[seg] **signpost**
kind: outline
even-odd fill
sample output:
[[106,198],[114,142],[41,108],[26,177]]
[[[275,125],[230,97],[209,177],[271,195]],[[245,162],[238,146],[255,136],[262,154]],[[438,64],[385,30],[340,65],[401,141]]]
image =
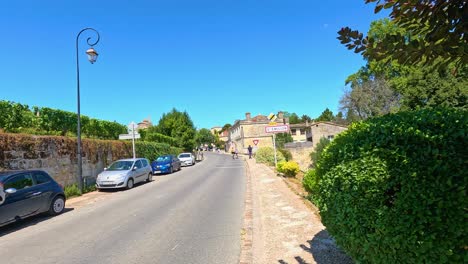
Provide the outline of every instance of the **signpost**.
[[259,139],[254,139],[253,142],[254,145],[257,146],[259,142]]
[[136,158],[135,145],[135,139],[141,138],[141,137],[140,133],[139,135],[135,126],[136,125],[135,122],[132,121],[128,126],[128,134],[120,134],[119,137],[120,140],[131,139],[132,139],[133,156],[134,160]]
[[275,134],[278,133],[284,133],[289,131],[289,125],[276,125],[276,122],[275,125],[270,125],[265,127],[265,132],[268,133],[272,133],[273,135],[273,144],[274,150],[275,168],[277,165],[277,158],[276,149]]

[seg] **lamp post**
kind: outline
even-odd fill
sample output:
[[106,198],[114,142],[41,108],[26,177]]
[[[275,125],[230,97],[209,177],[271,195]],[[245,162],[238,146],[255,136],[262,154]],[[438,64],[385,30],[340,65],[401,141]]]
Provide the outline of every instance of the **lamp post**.
[[83,188],[82,165],[82,159],[81,136],[81,129],[80,106],[80,85],[79,64],[78,43],[80,35],[85,31],[90,30],[95,32],[97,36],[96,42],[90,42],[91,37],[87,37],[87,42],[90,47],[86,52],[88,56],[88,60],[93,64],[97,60],[98,54],[94,49],[93,46],[97,44],[100,39],[100,35],[95,29],[91,28],[83,28],[78,34],[76,38],[76,57],[77,79],[77,145],[78,167],[78,184],[80,193],[83,193]]

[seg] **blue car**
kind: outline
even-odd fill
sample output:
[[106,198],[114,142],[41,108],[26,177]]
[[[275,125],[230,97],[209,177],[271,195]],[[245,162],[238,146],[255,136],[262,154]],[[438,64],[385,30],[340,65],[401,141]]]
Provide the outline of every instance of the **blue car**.
[[172,173],[181,169],[181,162],[176,156],[172,155],[165,155],[158,157],[156,160],[151,163],[153,174]]
[[63,189],[50,175],[43,171],[39,170],[28,170],[24,171],[6,171],[0,172],[0,226],[6,225],[19,219],[27,218],[27,217],[46,212],[50,215],[57,215],[63,213],[65,206],[65,195]]

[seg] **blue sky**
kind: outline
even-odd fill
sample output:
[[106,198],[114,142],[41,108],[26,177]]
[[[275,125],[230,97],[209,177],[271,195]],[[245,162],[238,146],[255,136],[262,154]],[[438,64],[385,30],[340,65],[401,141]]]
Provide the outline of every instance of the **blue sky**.
[[308,0],[219,0],[87,1],[16,0],[3,3],[0,9],[0,48],[2,55],[0,66],[0,100],[9,100],[33,106],[48,107],[76,112],[76,56],[75,37],[84,27],[92,27],[99,31],[102,40],[94,47],[99,53],[98,61],[92,65],[86,60],[86,38],[94,35],[83,33],[79,41],[81,94],[81,113],[90,117],[127,124],[133,121],[137,122],[149,117],[156,124],[162,114],[174,108],[188,112],[197,128],[208,128],[243,119],[246,112],[266,114],[280,110],[317,117],[327,107],[336,113],[346,77],[364,65],[361,56],[349,51],[336,40],[338,30],[345,25],[366,32],[371,22],[383,16],[373,14],[374,5],[365,5],[363,0],[314,1]]

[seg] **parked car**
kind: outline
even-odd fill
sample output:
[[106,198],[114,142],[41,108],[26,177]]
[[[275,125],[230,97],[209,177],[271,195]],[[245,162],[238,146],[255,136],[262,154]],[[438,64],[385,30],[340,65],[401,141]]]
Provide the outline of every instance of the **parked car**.
[[0,172],[0,226],[8,224],[16,220],[25,218],[42,213],[46,212],[50,215],[56,215],[60,214],[64,211],[66,198],[63,189],[49,174],[44,171],[38,170],[25,170],[21,171],[6,171]]
[[195,165],[196,161],[195,156],[191,153],[182,153],[178,155],[178,159],[182,162],[182,166],[188,166]]
[[98,190],[103,189],[121,188],[125,188],[130,189],[134,187],[134,184],[145,181],[150,182],[152,179],[152,170],[148,160],[144,158],[137,158],[135,159],[126,159],[118,160],[114,162],[102,172],[97,176],[96,183],[96,187]]
[[153,174],[162,173],[172,173],[175,171],[179,171],[181,168],[181,162],[178,158],[173,155],[165,155],[158,157],[156,160],[151,163],[152,171],[153,169]]

